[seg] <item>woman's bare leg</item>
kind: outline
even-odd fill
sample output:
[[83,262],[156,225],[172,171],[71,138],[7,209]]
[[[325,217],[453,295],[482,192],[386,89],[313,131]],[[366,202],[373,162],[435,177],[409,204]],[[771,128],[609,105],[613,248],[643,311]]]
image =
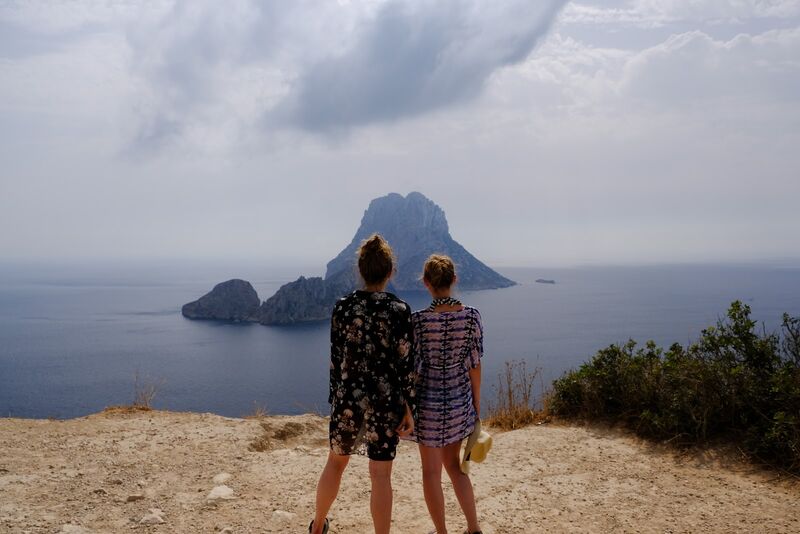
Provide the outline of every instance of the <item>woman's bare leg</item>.
[[443,449],[423,446],[419,445],[420,454],[423,474],[423,490],[426,503],[430,515],[438,534],[446,534],[445,508],[443,491],[441,482],[442,462],[442,455]]
[[349,461],[349,456],[335,454],[332,450],[329,454],[327,462],[318,482],[316,497],[316,508],[312,531],[312,534],[322,534],[326,517],[338,493],[342,475]]
[[458,501],[467,521],[469,533],[480,531],[477,515],[473,487],[469,476],[461,472],[459,455],[461,443],[457,442],[446,446],[442,449],[443,455],[443,463],[451,481]]
[[374,527],[375,534],[389,534],[391,526],[392,506],[393,495],[392,494],[391,477],[392,461],[381,461],[369,460],[369,469],[371,481],[371,491],[370,506]]

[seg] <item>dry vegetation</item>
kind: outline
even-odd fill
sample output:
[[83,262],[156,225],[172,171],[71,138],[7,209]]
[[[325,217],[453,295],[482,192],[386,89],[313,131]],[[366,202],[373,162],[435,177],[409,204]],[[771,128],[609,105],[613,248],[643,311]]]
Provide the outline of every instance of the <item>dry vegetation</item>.
[[247,419],[255,419],[260,420],[266,418],[269,414],[269,413],[265,405],[254,402],[254,406],[253,411],[249,414],[242,416]]
[[152,408],[152,403],[158,392],[164,386],[165,379],[157,379],[141,378],[138,371],[134,375],[133,407],[144,410],[148,410]]
[[[314,422],[301,423],[289,420],[279,417],[264,418],[260,421],[261,433],[254,437],[248,445],[248,450],[252,452],[264,452],[279,448],[283,448],[295,443],[299,443],[305,437],[308,442],[307,435],[313,435],[317,430],[318,425]],[[315,439],[314,444],[318,446],[324,445],[328,442],[324,439]]]
[[107,413],[122,414],[146,411],[151,411],[153,401],[157,394],[165,383],[165,379],[145,379],[141,378],[138,370],[134,376],[132,404],[126,405],[117,405],[106,407],[103,411]]
[[542,381],[540,380],[540,394],[538,398],[534,396],[534,390],[540,371],[539,367],[529,372],[525,361],[512,361],[505,364],[505,372],[498,375],[498,384],[496,388],[496,401],[488,403],[488,417],[486,421],[490,426],[504,430],[514,430],[528,425],[541,423],[549,421],[548,410],[548,399]]

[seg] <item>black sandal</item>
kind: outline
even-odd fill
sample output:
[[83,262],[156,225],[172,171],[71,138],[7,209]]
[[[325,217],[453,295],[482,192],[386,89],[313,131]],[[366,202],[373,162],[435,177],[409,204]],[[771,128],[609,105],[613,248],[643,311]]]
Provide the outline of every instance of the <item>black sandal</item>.
[[[329,522],[327,518],[326,517],[325,522],[325,523],[323,527],[322,534],[327,534],[329,530]],[[308,532],[311,534],[314,522],[312,519],[312,521],[309,525]]]

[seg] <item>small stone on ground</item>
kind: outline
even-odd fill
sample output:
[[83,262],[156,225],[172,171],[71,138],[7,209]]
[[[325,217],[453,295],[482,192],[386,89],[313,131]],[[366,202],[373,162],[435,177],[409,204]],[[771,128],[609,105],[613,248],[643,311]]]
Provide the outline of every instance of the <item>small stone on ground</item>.
[[163,517],[164,512],[159,509],[155,508],[149,510],[149,513],[142,517],[142,519],[138,522],[141,524],[149,525],[166,523]]
[[234,494],[233,489],[225,485],[218,485],[213,488],[207,496],[207,500],[211,501],[222,500],[227,500],[235,498]]

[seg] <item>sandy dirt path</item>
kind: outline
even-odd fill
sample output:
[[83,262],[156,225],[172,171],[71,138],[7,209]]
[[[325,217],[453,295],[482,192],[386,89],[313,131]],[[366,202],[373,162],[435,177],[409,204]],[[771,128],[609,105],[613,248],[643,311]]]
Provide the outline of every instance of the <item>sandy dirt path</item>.
[[[314,416],[232,419],[214,415],[154,411],[129,413],[108,412],[66,421],[0,419],[0,532],[20,533],[59,532],[304,532],[312,514],[315,486],[327,453],[327,420]],[[484,533],[567,532],[800,532],[800,491],[796,484],[774,480],[776,476],[733,462],[722,463],[707,456],[680,457],[617,432],[583,427],[543,425],[506,433],[496,433],[490,459],[472,470]],[[403,443],[394,467],[395,495],[393,533],[428,533],[432,527],[422,498],[419,459],[414,444]],[[371,533],[367,460],[356,456],[345,474],[340,495],[331,513],[331,533]],[[464,524],[449,484],[445,487],[450,532],[462,532]],[[261,438],[269,450],[257,453],[248,447]],[[216,486],[230,487],[232,495],[217,487],[216,492],[232,498],[208,498]]]

